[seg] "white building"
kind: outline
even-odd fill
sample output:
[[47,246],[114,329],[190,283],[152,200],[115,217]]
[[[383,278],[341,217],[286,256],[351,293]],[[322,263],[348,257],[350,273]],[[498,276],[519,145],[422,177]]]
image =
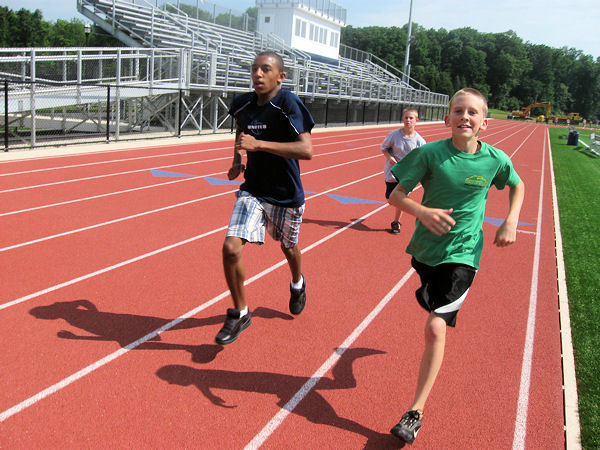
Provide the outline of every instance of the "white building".
[[272,34],[282,39],[287,46],[303,51],[312,55],[314,59],[334,62],[338,61],[340,42],[340,31],[346,22],[346,9],[328,0],[255,0],[258,10],[257,31],[265,35]]

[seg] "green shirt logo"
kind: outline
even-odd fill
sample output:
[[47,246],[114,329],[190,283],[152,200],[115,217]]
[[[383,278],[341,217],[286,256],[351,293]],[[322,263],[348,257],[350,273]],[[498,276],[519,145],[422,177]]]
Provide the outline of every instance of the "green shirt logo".
[[476,186],[480,187],[484,187],[487,185],[487,181],[483,176],[477,175],[473,175],[468,177],[465,179],[465,184],[468,185]]

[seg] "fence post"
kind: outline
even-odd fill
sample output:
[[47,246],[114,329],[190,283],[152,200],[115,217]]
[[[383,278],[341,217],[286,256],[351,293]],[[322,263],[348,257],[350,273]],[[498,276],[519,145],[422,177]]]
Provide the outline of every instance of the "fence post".
[[181,137],[182,114],[182,89],[180,89],[179,92],[178,112],[178,137]]
[[107,103],[106,110],[106,143],[109,143],[110,139],[110,85],[107,85],[107,100],[106,105]]
[[4,105],[5,112],[4,119],[5,128],[4,133],[4,152],[8,152],[9,148],[8,143],[8,129],[9,125],[8,112],[8,80],[4,80],[4,100],[5,98]]

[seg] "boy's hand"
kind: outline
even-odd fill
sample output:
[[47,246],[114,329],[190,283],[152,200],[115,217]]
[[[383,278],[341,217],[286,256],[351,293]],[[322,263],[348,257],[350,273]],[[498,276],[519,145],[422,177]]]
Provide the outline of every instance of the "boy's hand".
[[418,217],[425,227],[429,229],[434,235],[440,236],[449,232],[456,223],[454,219],[449,215],[453,212],[452,208],[446,210],[434,208],[424,208],[423,212]]
[[237,151],[238,150],[255,151],[259,149],[258,142],[253,136],[242,132],[239,136],[235,146]]
[[516,241],[516,224],[511,224],[505,221],[498,229],[495,236],[494,243],[497,247],[505,247],[512,244]]
[[245,168],[244,164],[239,163],[232,165],[232,166],[229,170],[227,175],[229,180],[232,180],[238,177],[242,171],[243,172]]

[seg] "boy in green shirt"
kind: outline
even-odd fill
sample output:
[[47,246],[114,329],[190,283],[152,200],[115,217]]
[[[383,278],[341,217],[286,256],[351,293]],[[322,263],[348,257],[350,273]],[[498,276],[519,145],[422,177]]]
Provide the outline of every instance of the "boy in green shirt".
[[[467,88],[457,91],[451,100],[444,124],[452,130],[452,138],[427,144],[411,152],[391,169],[399,183],[390,196],[389,203],[417,218],[415,229],[406,251],[412,255],[412,264],[421,278],[421,287],[415,292],[419,304],[429,312],[425,328],[425,349],[422,356],[415,395],[412,405],[397,425],[392,428],[391,433],[409,443],[413,442],[421,426],[424,406],[442,364],[447,326],[455,327],[457,313],[465,298],[478,268],[483,246],[483,218],[488,192],[493,184],[499,190],[509,185],[509,208],[506,218],[495,234],[494,244],[502,248],[515,242],[519,215],[524,195],[524,185],[515,171],[509,157],[501,151],[478,140],[479,133],[487,128],[487,100],[478,90]],[[408,197],[408,193],[420,182],[424,190],[422,202],[418,203]]]

